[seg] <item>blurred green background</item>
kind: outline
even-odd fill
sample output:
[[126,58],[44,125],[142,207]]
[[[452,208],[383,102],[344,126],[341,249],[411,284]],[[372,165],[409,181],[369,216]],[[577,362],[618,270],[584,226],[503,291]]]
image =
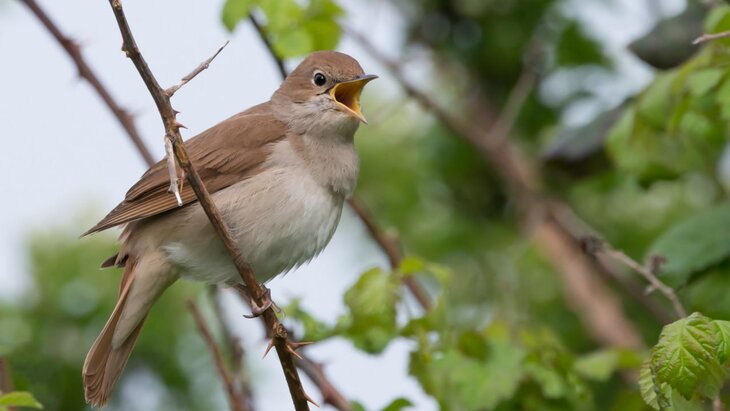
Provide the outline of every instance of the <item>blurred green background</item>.
[[[537,172],[540,198],[553,199],[571,208],[583,234],[593,232],[641,263],[658,254],[666,259],[659,277],[676,290],[685,307],[716,320],[730,320],[730,210],[726,202],[730,181],[730,153],[727,142],[730,113],[730,40],[692,46],[690,42],[700,34],[730,29],[730,7],[719,2],[653,0],[642,4],[613,0],[397,0],[371,3],[397,24],[387,52],[410,81],[453,117],[486,133],[498,122],[512,123],[504,137]],[[384,408],[353,398],[353,409],[532,410],[645,410],[653,392],[655,409],[711,409],[713,397],[730,401],[730,393],[721,390],[728,360],[720,354],[718,381],[704,382],[705,358],[696,381],[675,375],[688,386],[692,395],[678,396],[679,389],[670,382],[665,404],[651,387],[642,394],[635,377],[664,325],[676,319],[670,303],[657,293],[644,294],[644,281],[620,264],[596,279],[618,300],[620,312],[641,342],[611,345],[597,337],[569,292],[549,252],[534,236],[508,183],[481,152],[407,95],[378,58],[362,57],[379,65],[385,86],[366,92],[364,104],[371,124],[359,131],[357,143],[363,164],[357,193],[383,227],[401,243],[406,259],[396,268],[374,268],[353,279],[344,295],[331,295],[345,305],[335,320],[319,318],[292,298],[284,308],[286,322],[305,340],[343,339],[377,359],[394,341],[409,341],[408,373],[422,389],[418,398],[388,398]],[[69,222],[28,231],[26,246],[31,287],[21,297],[0,302],[0,355],[10,362],[15,389],[30,391],[49,410],[84,410],[79,371],[87,349],[106,320],[117,292],[118,272],[97,270],[98,263],[116,250],[112,235],[77,241],[83,228],[69,211]],[[183,302],[190,297],[199,302],[220,338],[206,288],[182,282],[171,289],[155,306],[130,361],[120,390],[153,390],[154,410],[211,410],[228,408],[217,374]],[[366,56],[367,52],[346,30],[359,30],[356,13],[371,2],[322,0],[228,0],[217,8],[220,18],[193,23],[201,29],[249,30],[249,12],[259,19],[278,56],[291,66],[311,50],[337,47],[343,41]],[[418,309],[400,282],[411,275],[423,283],[436,303],[428,313]],[[619,9],[637,12],[630,20],[601,18]],[[110,409],[146,409],[120,401],[118,394]],[[274,409],[253,391],[259,409]],[[616,35],[626,44],[604,34],[624,31]],[[332,360],[348,364],[347,357]],[[577,248],[581,238],[570,239]]]

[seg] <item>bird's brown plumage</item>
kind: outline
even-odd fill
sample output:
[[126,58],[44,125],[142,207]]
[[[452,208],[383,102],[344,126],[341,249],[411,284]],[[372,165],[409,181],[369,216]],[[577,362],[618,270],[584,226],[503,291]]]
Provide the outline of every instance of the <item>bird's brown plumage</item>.
[[[214,126],[189,140],[185,144],[192,163],[197,169],[209,192],[213,193],[245,179],[256,172],[268,156],[270,149],[270,144],[284,138],[286,134],[286,125],[275,118],[271,110],[271,103],[266,102],[240,113]],[[178,208],[176,198],[168,191],[169,177],[166,166],[166,161],[162,160],[151,167],[127,193],[124,200],[96,225],[87,231],[84,235],[98,232],[122,224],[163,213]],[[196,201],[194,193],[189,185],[183,185],[181,196],[184,206]]]

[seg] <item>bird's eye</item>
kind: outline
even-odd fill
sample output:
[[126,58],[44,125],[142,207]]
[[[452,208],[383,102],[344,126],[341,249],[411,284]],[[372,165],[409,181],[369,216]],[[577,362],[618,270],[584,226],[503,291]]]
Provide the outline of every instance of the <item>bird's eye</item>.
[[320,72],[318,72],[314,74],[313,81],[314,84],[321,87],[322,86],[326,84],[327,80],[326,76]]

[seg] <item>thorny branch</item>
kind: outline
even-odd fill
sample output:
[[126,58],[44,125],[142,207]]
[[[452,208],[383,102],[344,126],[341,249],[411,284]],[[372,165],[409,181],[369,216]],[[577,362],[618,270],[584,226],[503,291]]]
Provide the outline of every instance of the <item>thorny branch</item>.
[[[341,411],[351,411],[350,404],[341,393],[339,393],[324,373],[322,365],[315,362],[302,353],[303,360],[297,360],[297,366],[303,370],[321,391],[325,403],[330,404]],[[241,392],[245,394],[243,398],[249,402],[252,398],[250,386],[245,375],[240,375],[245,372],[242,367],[243,357],[240,339],[234,336],[231,330],[226,327],[227,322],[223,318],[218,302],[221,287],[213,287],[215,303],[215,311],[218,321],[222,324],[224,333],[237,370],[235,376],[240,380]],[[102,99],[121,123],[129,125],[125,129],[129,138],[135,141],[134,135],[140,135],[131,117],[124,111],[117,110],[118,104],[111,97]],[[78,51],[78,47],[71,49],[64,47],[70,57],[78,67],[85,67],[90,76],[81,76],[87,80],[97,77],[83,58],[80,52],[73,52],[74,50]],[[56,38],[66,39],[55,25],[37,5],[33,2],[39,12],[37,16],[45,16],[44,23],[49,31],[53,33]],[[140,144],[136,145],[148,166],[152,166],[154,162],[151,156],[143,155],[149,152],[140,138]],[[90,81],[95,91],[103,97],[110,96],[103,87],[99,87],[101,83]],[[244,405],[244,407],[252,408],[252,405]],[[261,323],[267,328],[266,323]],[[279,67],[283,69],[283,64]]]
[[38,4],[33,0],[22,0],[23,2],[46,28],[70,56],[77,67],[78,75],[88,81],[88,82],[97,93],[112,112],[129,137],[132,142],[148,166],[152,166],[155,162],[153,157],[145,145],[135,125],[133,117],[115,101],[108,90],[101,82],[83,58],[81,51],[77,43],[69,37],[65,36]]
[[639,263],[627,255],[622,251],[614,249],[598,237],[590,236],[583,239],[583,246],[585,251],[590,254],[604,255],[630,268],[639,274],[651,285],[646,292],[650,293],[656,290],[665,296],[671,303],[678,318],[683,318],[687,316],[686,310],[680,301],[674,290],[659,279],[656,274],[663,262],[663,257],[653,257],[648,267]]
[[[115,117],[122,125],[127,135],[136,147],[148,167],[154,165],[154,160],[143,141],[140,137],[132,116],[122,109],[103,86],[96,75],[84,59],[77,44],[64,35],[55,24],[34,0],[25,1],[50,33],[57,39],[79,70],[81,77],[85,79],[100,96]],[[240,381],[242,392],[249,393],[245,398],[250,401],[251,391],[247,381]],[[241,355],[235,356],[237,370],[241,368]],[[233,339],[229,329],[224,328],[224,332],[228,341]],[[221,317],[221,311],[216,308],[215,312],[221,322],[225,324]],[[220,291],[220,287],[212,287],[216,294]],[[236,377],[243,378],[239,375],[244,372],[240,370],[236,373]],[[175,155],[170,151],[170,156]]]
[[[250,266],[245,262],[236,242],[197,172],[190,162],[179,130],[181,126],[176,119],[176,113],[170,102],[170,98],[157,81],[140,52],[124,14],[120,0],[109,0],[123,39],[123,50],[132,61],[147,87],[160,113],[167,134],[172,140],[175,155],[201,205],[223,243],[243,281],[248,287],[252,301],[258,306],[264,306],[264,292],[258,283]],[[287,341],[288,335],[270,307],[261,315],[272,334],[272,339],[284,372],[293,402],[296,410],[309,410],[308,401],[311,401],[304,391]]]
[[209,349],[213,357],[216,367],[221,378],[232,409],[234,411],[250,411],[243,408],[244,401],[240,397],[236,389],[230,374],[226,368],[221,354],[210,331],[207,327],[201,313],[193,300],[189,300],[187,304],[190,311],[195,321],[197,327],[201,335]]

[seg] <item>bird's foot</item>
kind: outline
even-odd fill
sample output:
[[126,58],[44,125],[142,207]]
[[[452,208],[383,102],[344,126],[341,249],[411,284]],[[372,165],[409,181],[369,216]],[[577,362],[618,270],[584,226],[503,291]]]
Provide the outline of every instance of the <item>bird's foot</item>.
[[261,285],[263,291],[262,300],[262,304],[258,305],[253,299],[250,300],[250,304],[252,308],[252,315],[244,315],[244,317],[250,319],[258,317],[262,315],[267,309],[271,308],[278,313],[282,311],[273,301],[271,297],[271,290],[264,285]]

